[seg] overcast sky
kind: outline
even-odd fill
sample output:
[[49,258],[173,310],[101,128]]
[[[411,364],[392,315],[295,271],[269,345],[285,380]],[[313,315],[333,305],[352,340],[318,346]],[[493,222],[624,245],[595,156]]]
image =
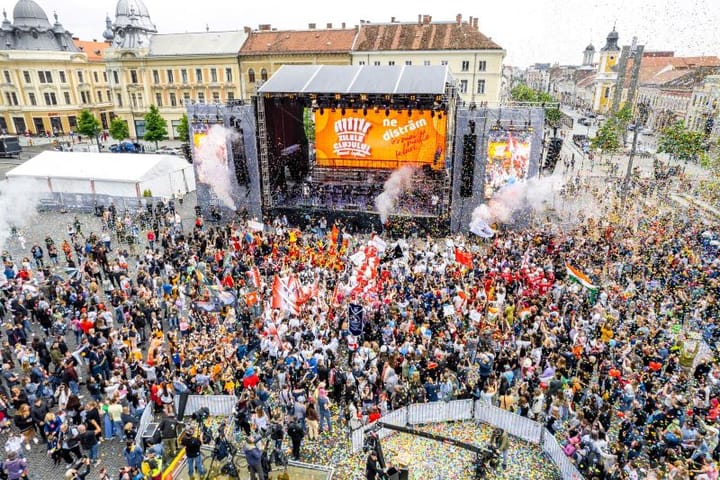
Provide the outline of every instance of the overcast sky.
[[[582,59],[582,51],[590,41],[598,50],[605,44],[605,37],[616,22],[621,44],[629,44],[634,36],[650,50],[674,50],[677,54],[720,55],[720,0],[479,0],[464,2],[450,2],[439,0],[365,0],[361,1],[313,0],[302,2],[295,0],[214,0],[202,2],[195,0],[144,0],[160,33],[203,31],[208,25],[211,30],[233,30],[268,22],[278,29],[304,29],[310,21],[324,27],[330,21],[337,27],[344,21],[349,26],[358,24],[361,19],[373,22],[388,22],[393,15],[402,21],[416,21],[418,14],[429,14],[436,20],[454,20],[457,13],[462,13],[465,20],[470,16],[479,17],[479,29],[507,50],[506,64],[523,67],[536,62],[559,62],[563,64],[579,64]],[[52,11],[57,11],[64,26],[81,39],[101,39],[106,13],[114,20],[116,2],[105,0],[36,0],[47,12],[52,22]],[[0,0],[10,16],[15,2]]]

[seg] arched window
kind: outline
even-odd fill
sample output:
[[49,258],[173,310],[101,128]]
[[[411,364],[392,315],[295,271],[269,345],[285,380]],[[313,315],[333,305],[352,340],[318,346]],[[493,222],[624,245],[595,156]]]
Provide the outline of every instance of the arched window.
[[255,73],[253,69],[249,69],[248,72],[248,79],[249,83],[255,83],[256,79],[255,78]]
[[261,71],[261,81],[267,81],[268,77],[267,71],[264,67]]

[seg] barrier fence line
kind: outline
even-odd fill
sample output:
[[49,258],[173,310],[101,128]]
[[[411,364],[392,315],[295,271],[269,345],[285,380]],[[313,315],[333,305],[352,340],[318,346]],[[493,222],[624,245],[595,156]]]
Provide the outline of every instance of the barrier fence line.
[[[377,421],[399,426],[408,426],[451,421],[472,420],[506,430],[509,434],[541,447],[543,451],[553,462],[557,467],[562,480],[584,480],[582,476],[573,463],[566,455],[554,436],[544,428],[542,424],[479,400],[458,400],[447,402],[440,401],[430,403],[412,404],[389,413],[382,417]],[[356,453],[362,451],[365,433],[373,427],[373,423],[361,427],[351,432],[351,452]],[[383,439],[393,432],[382,428],[378,433],[378,437]]]
[[144,447],[143,442],[143,435],[148,425],[153,421],[152,404],[148,404],[143,411],[138,426],[138,428],[135,439],[135,443],[137,447],[142,449]]
[[[234,414],[235,406],[237,403],[237,397],[233,395],[190,395],[188,397],[184,413],[184,417],[189,417],[198,410],[207,407],[211,416],[231,416]],[[180,400],[180,395],[175,395],[175,410],[179,412]]]

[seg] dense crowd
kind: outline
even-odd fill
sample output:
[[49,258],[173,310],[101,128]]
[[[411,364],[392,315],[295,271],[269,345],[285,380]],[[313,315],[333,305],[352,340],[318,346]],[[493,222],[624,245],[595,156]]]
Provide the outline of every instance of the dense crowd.
[[[43,447],[57,464],[69,464],[66,478],[84,478],[93,467],[106,479],[99,455],[105,441],[122,441],[127,465],[121,479],[157,478],[179,447],[186,448],[190,475],[204,473],[201,430],[177,428],[175,398],[187,394],[237,394],[234,430],[247,441],[243,452],[253,478],[265,479],[260,438],[268,438],[278,459],[285,446],[299,460],[302,442],[318,442],[335,429],[354,429],[408,403],[474,398],[546,424],[587,478],[618,479],[659,478],[718,479],[720,372],[714,353],[717,311],[717,240],[715,234],[689,214],[636,204],[621,221],[616,211],[566,232],[547,227],[500,231],[490,240],[469,237],[387,239],[355,233],[352,227],[315,222],[301,231],[279,218],[259,232],[245,224],[207,225],[200,216],[193,227],[183,225],[171,211],[155,217],[142,236],[130,221],[107,211],[103,233],[82,232],[79,224],[69,225],[66,238],[31,246],[25,259],[3,255],[1,316],[4,320],[0,414],[3,427],[12,430],[3,467],[11,480],[20,478],[32,469],[23,458],[25,451]],[[143,446],[134,445],[139,417],[147,407],[163,419],[156,439]],[[117,225],[136,232],[134,253],[115,246]],[[586,273],[592,286],[571,282],[566,265]]]

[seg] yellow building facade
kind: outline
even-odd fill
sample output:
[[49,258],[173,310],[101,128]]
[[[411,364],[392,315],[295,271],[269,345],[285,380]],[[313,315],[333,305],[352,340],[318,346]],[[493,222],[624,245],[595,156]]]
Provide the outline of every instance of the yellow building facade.
[[103,51],[107,45],[101,42],[81,42],[64,29],[55,14],[55,23],[51,25],[44,10],[32,0],[21,0],[14,6],[12,23],[6,15],[0,27],[0,110],[0,131],[11,134],[42,133],[50,135],[68,134],[76,129],[80,110],[89,109],[100,121],[106,129],[112,116],[113,105],[109,95],[107,76],[103,61]]
[[600,113],[607,113],[612,106],[615,87],[618,75],[617,66],[621,52],[618,44],[619,36],[614,27],[607,37],[605,46],[600,50],[597,73],[595,79],[594,91],[592,107],[593,111]]

